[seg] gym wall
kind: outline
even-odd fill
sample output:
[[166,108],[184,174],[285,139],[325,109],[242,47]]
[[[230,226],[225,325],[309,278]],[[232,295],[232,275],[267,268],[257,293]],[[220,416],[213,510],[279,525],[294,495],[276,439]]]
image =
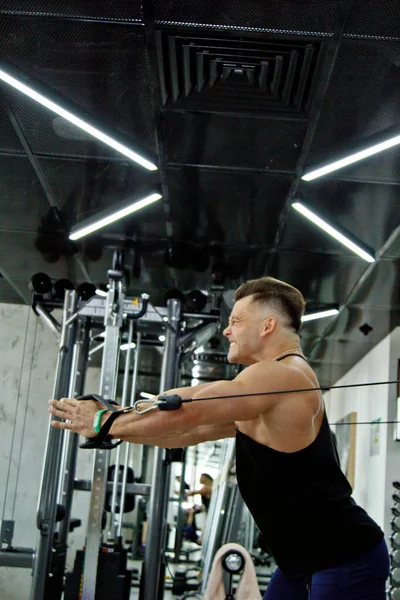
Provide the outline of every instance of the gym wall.
[[[15,519],[13,545],[20,547],[33,547],[37,545],[36,512],[49,417],[47,401],[52,397],[57,357],[58,342],[54,333],[45,327],[28,306],[9,304],[0,304],[0,483],[0,516],[3,512],[10,456],[12,460],[8,488],[5,519]],[[28,600],[32,581],[30,569],[0,567],[0,600]],[[88,492],[74,492],[72,516],[82,519],[82,526],[70,534],[67,566],[71,568],[75,549],[83,546],[90,498]],[[93,452],[79,452],[76,477],[80,479],[91,479]],[[89,369],[86,378],[86,389],[98,389],[99,369]],[[15,491],[16,489],[14,516],[12,516]],[[15,418],[16,422],[14,441],[12,445]]]
[[[393,437],[395,424],[386,425],[356,425],[354,473],[354,497],[380,525],[384,529],[387,541],[389,543],[392,497],[392,481],[400,478],[400,442],[396,442]],[[396,385],[377,386],[332,390],[325,395],[328,416],[331,423],[341,420],[354,411],[357,421],[372,421],[376,420],[387,421],[396,420],[396,400],[397,392]],[[400,328],[397,328],[377,345],[343,377],[335,385],[342,385],[356,383],[393,380],[397,379],[397,364],[400,357]],[[338,431],[339,425],[331,429]]]

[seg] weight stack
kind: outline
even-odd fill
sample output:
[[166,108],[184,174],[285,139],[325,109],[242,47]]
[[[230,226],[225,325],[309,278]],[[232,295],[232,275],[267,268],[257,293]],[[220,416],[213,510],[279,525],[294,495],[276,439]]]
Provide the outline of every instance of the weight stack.
[[[96,589],[95,600],[129,600],[131,587],[132,572],[126,569],[127,559],[127,551],[119,547],[107,545],[100,548],[96,585]],[[79,550],[76,555],[73,571],[66,574],[66,580],[64,596],[64,600],[80,600],[82,591],[84,566],[84,562],[85,550]]]
[[390,537],[391,544],[390,557],[390,587],[388,591],[388,596],[390,600],[400,600],[400,481],[393,481],[393,486],[394,488],[392,496],[394,503],[391,508],[393,516],[391,524],[392,533]]

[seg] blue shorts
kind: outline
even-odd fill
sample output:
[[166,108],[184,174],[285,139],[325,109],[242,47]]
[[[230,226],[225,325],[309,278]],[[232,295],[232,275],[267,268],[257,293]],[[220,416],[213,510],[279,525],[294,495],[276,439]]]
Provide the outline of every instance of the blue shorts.
[[262,600],[386,600],[386,581],[388,577],[390,567],[389,556],[385,540],[381,541],[378,545],[368,552],[363,553],[348,561],[336,565],[330,568],[319,571],[313,574],[309,586],[306,578],[287,580],[281,571],[278,567],[273,575]]

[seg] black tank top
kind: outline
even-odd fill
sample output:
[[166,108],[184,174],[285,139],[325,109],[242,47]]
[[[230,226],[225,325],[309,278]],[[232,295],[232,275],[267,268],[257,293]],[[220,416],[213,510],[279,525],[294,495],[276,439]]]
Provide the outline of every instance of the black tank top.
[[384,534],[379,527],[351,497],[352,489],[340,467],[339,459],[327,418],[325,413],[322,424],[316,439],[308,447],[293,453],[280,452],[257,442],[237,429],[236,446],[237,477],[239,489],[262,535],[263,540],[275,559],[277,564],[288,578],[307,576],[313,573],[350,559],[360,553],[370,550],[382,540]]

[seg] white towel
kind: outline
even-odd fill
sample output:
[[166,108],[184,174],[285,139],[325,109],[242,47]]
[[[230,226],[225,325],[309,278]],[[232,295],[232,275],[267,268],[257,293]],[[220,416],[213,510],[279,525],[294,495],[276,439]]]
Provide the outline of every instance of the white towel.
[[239,551],[244,557],[245,561],[245,565],[235,596],[235,600],[261,600],[261,596],[253,562],[250,555],[246,549],[240,545],[235,543],[228,543],[221,547],[215,556],[203,600],[225,600],[226,594],[224,586],[223,577],[222,557],[229,551]]

